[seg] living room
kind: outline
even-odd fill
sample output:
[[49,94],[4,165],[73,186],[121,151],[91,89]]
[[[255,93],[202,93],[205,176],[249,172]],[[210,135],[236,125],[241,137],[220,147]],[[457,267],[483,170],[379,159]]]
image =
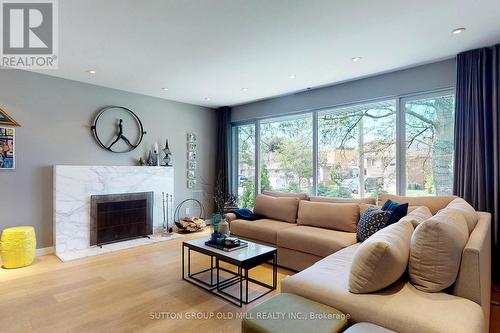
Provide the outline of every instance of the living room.
[[1,0],[0,117],[0,332],[308,332],[500,332],[500,198],[500,120],[500,1],[384,1],[139,0]]

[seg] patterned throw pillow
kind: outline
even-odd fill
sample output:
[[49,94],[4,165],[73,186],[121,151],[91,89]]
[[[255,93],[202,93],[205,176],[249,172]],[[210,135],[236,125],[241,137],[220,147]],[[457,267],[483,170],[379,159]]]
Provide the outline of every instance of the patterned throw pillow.
[[391,211],[384,211],[375,207],[368,207],[364,213],[361,217],[359,222],[357,226],[357,240],[361,242],[365,240],[378,231],[384,228],[387,224],[392,213]]

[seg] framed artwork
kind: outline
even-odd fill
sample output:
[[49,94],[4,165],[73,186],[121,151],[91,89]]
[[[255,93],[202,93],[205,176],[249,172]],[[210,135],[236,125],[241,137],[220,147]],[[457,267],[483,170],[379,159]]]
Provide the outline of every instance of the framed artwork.
[[0,125],[13,126],[20,126],[13,118],[4,111],[1,108],[0,111]]
[[188,160],[191,161],[195,161],[196,159],[196,152],[191,151],[189,152],[188,153]]
[[188,169],[191,170],[196,170],[196,161],[188,161]]
[[187,136],[187,141],[190,142],[197,142],[197,138],[195,134],[193,133],[188,133]]
[[188,170],[187,173],[187,178],[190,179],[196,179],[195,172],[194,170]]
[[15,169],[15,129],[7,127],[0,127],[0,170],[6,170],[11,169],[9,170]]
[[195,142],[188,142],[188,151],[196,151],[197,145],[197,143]]
[[187,182],[187,187],[191,189],[193,189],[194,188],[196,184],[196,180],[194,179],[188,179]]

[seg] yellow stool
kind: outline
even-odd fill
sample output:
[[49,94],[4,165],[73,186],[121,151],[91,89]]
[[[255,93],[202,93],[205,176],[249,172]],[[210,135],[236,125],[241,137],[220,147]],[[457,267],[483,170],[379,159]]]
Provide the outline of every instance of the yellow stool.
[[36,242],[36,238],[34,228],[30,226],[23,226],[21,227],[16,227],[4,229],[2,233],[0,244],[0,253],[4,268],[17,268],[27,266],[32,264],[35,256]]

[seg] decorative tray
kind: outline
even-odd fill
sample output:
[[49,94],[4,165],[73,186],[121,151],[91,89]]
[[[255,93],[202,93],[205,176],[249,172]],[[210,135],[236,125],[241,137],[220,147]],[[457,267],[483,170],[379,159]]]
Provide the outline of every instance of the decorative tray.
[[232,247],[228,247],[226,246],[213,244],[206,240],[205,245],[221,250],[222,250],[226,252],[229,252],[244,248],[248,246],[248,243],[243,241],[240,241],[240,244],[236,246]]

